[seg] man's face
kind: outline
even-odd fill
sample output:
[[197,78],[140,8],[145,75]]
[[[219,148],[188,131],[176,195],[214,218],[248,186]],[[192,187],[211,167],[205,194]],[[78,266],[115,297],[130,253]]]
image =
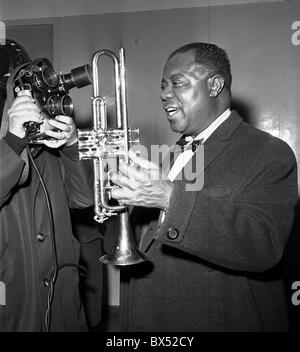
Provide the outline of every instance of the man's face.
[[178,54],[169,58],[164,68],[161,86],[161,96],[163,107],[166,111],[168,120],[173,131],[194,137],[208,126],[212,121],[210,117],[211,106],[212,106],[207,83],[207,78],[204,72],[199,65],[195,64],[192,53],[188,53],[182,54]]

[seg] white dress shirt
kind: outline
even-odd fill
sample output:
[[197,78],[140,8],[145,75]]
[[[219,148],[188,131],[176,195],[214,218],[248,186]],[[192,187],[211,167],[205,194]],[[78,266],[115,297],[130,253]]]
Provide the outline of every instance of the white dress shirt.
[[[230,108],[228,108],[215,120],[204,130],[197,135],[194,139],[190,136],[185,137],[188,142],[186,145],[187,146],[195,140],[199,140],[203,138],[202,145],[216,129],[230,116],[231,112]],[[179,154],[172,167],[168,175],[169,179],[172,183],[177,176],[192,157],[194,153],[192,149],[188,149]],[[166,210],[162,210],[160,213],[159,226],[163,223],[166,214]]]
[[[228,118],[231,112],[230,108],[226,110],[215,120],[204,130],[197,135],[194,139],[191,136],[187,136],[186,139],[187,142],[186,146],[190,145],[194,140],[198,140],[203,139],[202,144],[203,144],[214,131]],[[179,155],[175,161],[168,175],[169,180],[173,182],[176,177],[177,176],[192,157],[194,153],[191,149],[188,149],[179,154]]]

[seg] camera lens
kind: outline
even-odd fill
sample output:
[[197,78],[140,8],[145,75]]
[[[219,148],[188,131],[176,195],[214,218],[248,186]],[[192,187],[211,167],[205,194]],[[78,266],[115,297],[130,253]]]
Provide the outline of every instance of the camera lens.
[[55,87],[58,83],[58,78],[52,67],[51,68],[48,67],[43,70],[41,75],[44,83],[49,86],[51,87]]
[[73,105],[71,97],[69,95],[53,94],[48,99],[46,105],[46,109],[49,114],[53,117],[58,115],[62,115],[71,116],[73,112]]
[[72,100],[69,95],[65,95],[63,96],[62,97],[60,103],[62,113],[64,114],[62,115],[66,115],[68,116],[72,115],[73,111],[73,105]]
[[82,66],[81,66],[71,70],[71,73],[62,75],[61,78],[64,84],[65,90],[69,90],[74,87],[81,88],[86,86],[92,83],[92,71],[90,65],[84,65]]
[[32,64],[32,69],[34,73],[33,77],[35,86],[40,89],[44,90],[48,90],[50,88],[56,87],[58,84],[58,77],[54,70],[54,69],[52,65],[48,59],[44,58],[40,59],[36,59]]

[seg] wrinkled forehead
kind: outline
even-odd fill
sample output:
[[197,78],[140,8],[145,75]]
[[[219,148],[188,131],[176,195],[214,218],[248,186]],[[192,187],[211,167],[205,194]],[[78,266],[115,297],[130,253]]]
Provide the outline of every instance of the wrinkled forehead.
[[192,75],[196,74],[199,75],[199,74],[203,75],[204,71],[205,71],[203,67],[195,62],[195,58],[193,52],[191,51],[186,53],[176,54],[168,58],[163,70],[163,77],[167,78],[172,76],[175,75]]

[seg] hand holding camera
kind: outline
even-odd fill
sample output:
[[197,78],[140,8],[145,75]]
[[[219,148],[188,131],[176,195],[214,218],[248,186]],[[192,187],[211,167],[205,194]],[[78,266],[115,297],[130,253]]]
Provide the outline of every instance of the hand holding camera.
[[63,145],[70,146],[76,142],[77,142],[77,132],[76,127],[74,121],[71,117],[63,115],[58,115],[53,119],[45,120],[45,124],[47,124],[50,126],[44,131],[45,136],[51,137],[48,139],[44,139],[40,142],[47,146],[53,148],[57,148]]
[[[14,104],[19,108],[12,107],[9,112],[10,122],[11,127],[8,129],[13,133],[22,138],[26,138],[31,144],[44,144],[52,148],[57,148],[65,144],[69,146],[77,141],[77,134],[74,121],[71,116],[73,112],[73,105],[71,97],[68,94],[70,89],[74,87],[80,88],[90,84],[92,82],[90,65],[86,65],[73,69],[70,73],[57,75],[48,59],[42,58],[21,66],[14,80],[14,91],[16,98]],[[19,121],[15,121],[18,117]]]
[[34,122],[40,125],[43,121],[43,117],[39,109],[35,103],[33,98],[27,95],[23,95],[17,97],[14,101],[11,107],[8,111],[9,120],[8,131],[22,139],[26,137],[26,130],[24,125],[29,122]]
[[8,110],[9,122],[8,130],[15,135],[23,139],[26,135],[26,125],[34,122],[39,125],[39,135],[43,135],[43,138],[36,140],[34,144],[44,144],[52,148],[57,148],[65,144],[69,146],[73,144],[77,141],[77,134],[74,121],[70,116],[58,115],[53,120],[43,116],[33,98],[27,95],[23,95],[16,97],[11,108]]

